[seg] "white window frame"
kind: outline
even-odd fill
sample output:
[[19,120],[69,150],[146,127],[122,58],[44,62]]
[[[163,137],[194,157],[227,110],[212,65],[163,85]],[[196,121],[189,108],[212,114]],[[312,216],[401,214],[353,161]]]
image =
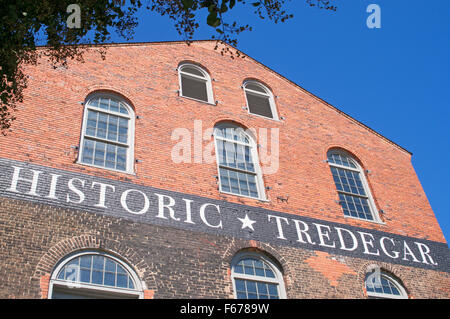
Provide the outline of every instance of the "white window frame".
[[[194,64],[190,63],[183,63],[178,66],[179,88],[179,96],[185,98],[191,99],[199,102],[211,104],[216,105],[213,92],[212,83],[210,76],[205,70],[198,66]],[[206,88],[208,101],[206,101],[194,98],[188,96],[184,96],[182,90],[182,75],[188,77],[198,80],[200,80],[206,83]],[[204,75],[202,77],[198,76],[191,73],[185,72],[182,69],[186,67],[194,68]]]
[[[272,93],[266,86],[261,83],[257,81],[252,80],[248,80],[243,83],[243,87],[246,103],[248,114],[249,114],[261,117],[267,119],[273,119],[271,120],[279,121],[278,114],[274,97]],[[269,117],[258,114],[252,113],[251,114],[247,96],[247,91],[251,94],[263,97],[267,97],[269,100],[269,102],[272,114],[273,117]],[[250,84],[258,86],[266,92],[265,94],[261,92],[246,88]]]
[[[370,209],[373,216],[373,220],[370,220],[358,217],[343,214],[345,218],[350,218],[374,223],[385,224],[381,219],[372,195],[363,169],[350,153],[343,150],[337,149],[332,149],[327,152],[327,163],[331,166],[342,169],[349,170],[359,173],[364,190],[366,193]],[[328,161],[328,155],[331,153],[339,154],[348,158],[357,168],[354,168],[333,163]],[[342,191],[337,190],[336,185],[333,179],[333,183],[338,194],[341,193],[353,196],[358,196],[358,195]],[[340,204],[339,205],[343,211],[343,209]],[[358,197],[364,197],[363,195]]]
[[402,284],[401,284],[393,277],[389,275],[385,272],[381,271],[380,276],[384,277],[389,282],[396,287],[400,294],[399,296],[391,294],[373,292],[369,291],[367,291],[367,286],[366,279],[364,283],[364,284],[368,298],[369,297],[383,298],[390,299],[408,299],[408,295],[405,289]]
[[[229,123],[220,123],[214,126],[214,138],[216,158],[219,186],[219,190],[221,193],[264,201],[267,201],[262,175],[262,171],[260,166],[257,145],[253,136],[249,134],[241,127],[237,125]],[[220,165],[218,150],[218,139],[228,142],[248,146],[250,147],[251,154],[253,161],[255,172],[251,172],[243,170],[236,168],[232,168],[225,166]],[[222,188],[222,184],[220,174],[220,168],[231,170],[248,174],[254,174],[255,176],[258,197],[254,197],[225,191]],[[249,141],[249,144],[245,143],[220,136],[217,136],[215,129],[221,127],[239,129],[245,134]]]
[[[236,290],[235,279],[239,279],[253,281],[269,283],[277,285],[278,291],[279,299],[286,299],[287,297],[285,289],[284,279],[279,267],[274,264],[274,262],[262,254],[254,252],[240,252],[234,256],[231,262],[231,276],[234,298],[237,299],[237,292]],[[271,278],[253,275],[236,273],[234,271],[234,266],[238,264],[241,260],[247,258],[258,259],[266,263],[271,269],[275,275],[275,278]]]
[[[134,148],[135,114],[133,109],[124,99],[117,95],[111,93],[99,92],[88,96],[84,104],[83,118],[80,142],[77,164],[89,166],[113,171],[117,172],[130,174],[134,175]],[[114,115],[120,117],[129,119],[128,126],[128,135],[127,139],[128,143],[114,142],[101,138],[88,136],[88,139],[116,145],[127,148],[126,170],[120,170],[103,166],[92,164],[82,162],[84,147],[85,133],[87,125],[88,115],[88,110]],[[112,98],[118,100],[125,105],[129,113],[127,114],[102,109],[90,106],[89,102],[93,99],[102,97],[107,98]]]
[[[87,250],[85,251],[79,252],[65,257],[53,271],[51,277],[49,285],[48,299],[52,299],[53,291],[55,287],[65,289],[70,292],[71,289],[76,289],[88,292],[94,296],[97,291],[99,295],[106,294],[104,293],[118,296],[123,295],[131,297],[136,297],[143,300],[144,296],[145,283],[140,280],[138,276],[132,268],[122,261],[114,256],[103,252],[92,250]],[[76,258],[83,256],[84,255],[99,255],[113,260],[127,270],[133,282],[135,289],[121,288],[92,284],[91,283],[73,282],[57,279],[57,277],[60,271],[67,263]]]

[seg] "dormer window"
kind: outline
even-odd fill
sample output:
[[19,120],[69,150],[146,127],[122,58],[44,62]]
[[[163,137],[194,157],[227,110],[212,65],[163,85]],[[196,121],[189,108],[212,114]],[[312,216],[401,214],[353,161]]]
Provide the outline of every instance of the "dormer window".
[[191,64],[183,64],[178,68],[179,72],[180,90],[180,96],[181,96],[209,103],[214,104],[214,100],[212,90],[211,80],[209,74],[204,70],[198,66]]
[[278,120],[275,104],[274,100],[273,95],[269,89],[260,83],[255,81],[246,81],[243,86],[246,98],[247,104],[247,108],[249,113],[265,117],[272,119]]

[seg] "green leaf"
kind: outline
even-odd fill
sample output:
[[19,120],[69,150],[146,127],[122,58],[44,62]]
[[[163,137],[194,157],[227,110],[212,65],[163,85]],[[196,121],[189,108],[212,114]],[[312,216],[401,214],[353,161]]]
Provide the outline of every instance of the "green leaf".
[[221,6],[220,12],[222,13],[226,13],[224,12],[228,11],[228,8],[225,2],[223,2]]
[[187,10],[193,6],[193,0],[182,0],[182,3],[185,10]]
[[220,19],[217,16],[217,12],[214,11],[210,13],[207,18],[207,24],[213,27],[216,27],[220,25],[221,23]]

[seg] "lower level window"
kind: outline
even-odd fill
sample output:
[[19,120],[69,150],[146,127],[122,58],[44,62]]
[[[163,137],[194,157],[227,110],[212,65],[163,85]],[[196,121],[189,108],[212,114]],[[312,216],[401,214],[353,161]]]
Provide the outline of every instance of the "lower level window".
[[115,298],[138,298],[142,295],[138,278],[131,268],[116,258],[99,252],[85,252],[68,257],[57,267],[52,276],[49,295],[51,299],[90,299],[94,298],[99,299],[106,298],[110,299]]
[[384,299],[407,299],[407,294],[405,290],[401,284],[391,276],[386,273],[382,271],[375,271],[366,275],[365,284],[367,294],[369,298]]
[[238,256],[234,260],[232,267],[232,275],[235,297],[238,299],[276,299],[285,298],[285,294],[283,280],[281,273],[275,265],[268,259],[262,255],[254,254],[244,254]]

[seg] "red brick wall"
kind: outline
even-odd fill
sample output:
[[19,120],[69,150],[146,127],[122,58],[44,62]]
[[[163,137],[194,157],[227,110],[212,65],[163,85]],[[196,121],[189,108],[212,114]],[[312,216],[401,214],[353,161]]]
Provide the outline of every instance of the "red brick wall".
[[[410,236],[446,242],[411,163],[412,155],[250,58],[231,59],[213,50],[215,42],[197,42],[188,47],[183,43],[162,43],[110,46],[104,61],[94,50],[85,54],[85,63],[69,62],[69,68],[52,69],[48,62],[26,68],[29,77],[29,88],[25,90],[25,99],[14,114],[17,118],[7,137],[0,137],[0,157],[18,160],[111,178],[125,178],[134,183],[267,208],[273,210]],[[264,185],[272,188],[266,192],[268,203],[219,193],[217,180],[213,176],[218,174],[216,164],[175,164],[171,159],[171,149],[177,142],[170,139],[175,127],[193,130],[194,120],[202,120],[204,130],[221,120],[234,120],[246,127],[263,128],[280,128],[280,164],[277,174],[263,175]],[[76,164],[77,152],[72,146],[79,145],[83,111],[82,103],[88,94],[97,90],[110,90],[125,95],[141,118],[136,120],[135,139],[135,158],[143,161],[134,165],[136,175],[123,174]],[[327,150],[332,147],[341,147],[356,155],[365,169],[370,170],[367,176],[378,210],[383,208],[385,225],[345,218],[341,208],[337,203],[338,197],[326,158]],[[207,69],[216,81],[212,82],[215,100],[220,101],[216,106],[178,97],[179,82],[176,68],[179,63],[187,60],[197,62]],[[276,98],[278,115],[286,118],[280,122],[250,115],[241,107],[247,105],[241,86],[246,78],[259,79],[269,86]],[[288,196],[288,202],[277,201],[277,196]]]

